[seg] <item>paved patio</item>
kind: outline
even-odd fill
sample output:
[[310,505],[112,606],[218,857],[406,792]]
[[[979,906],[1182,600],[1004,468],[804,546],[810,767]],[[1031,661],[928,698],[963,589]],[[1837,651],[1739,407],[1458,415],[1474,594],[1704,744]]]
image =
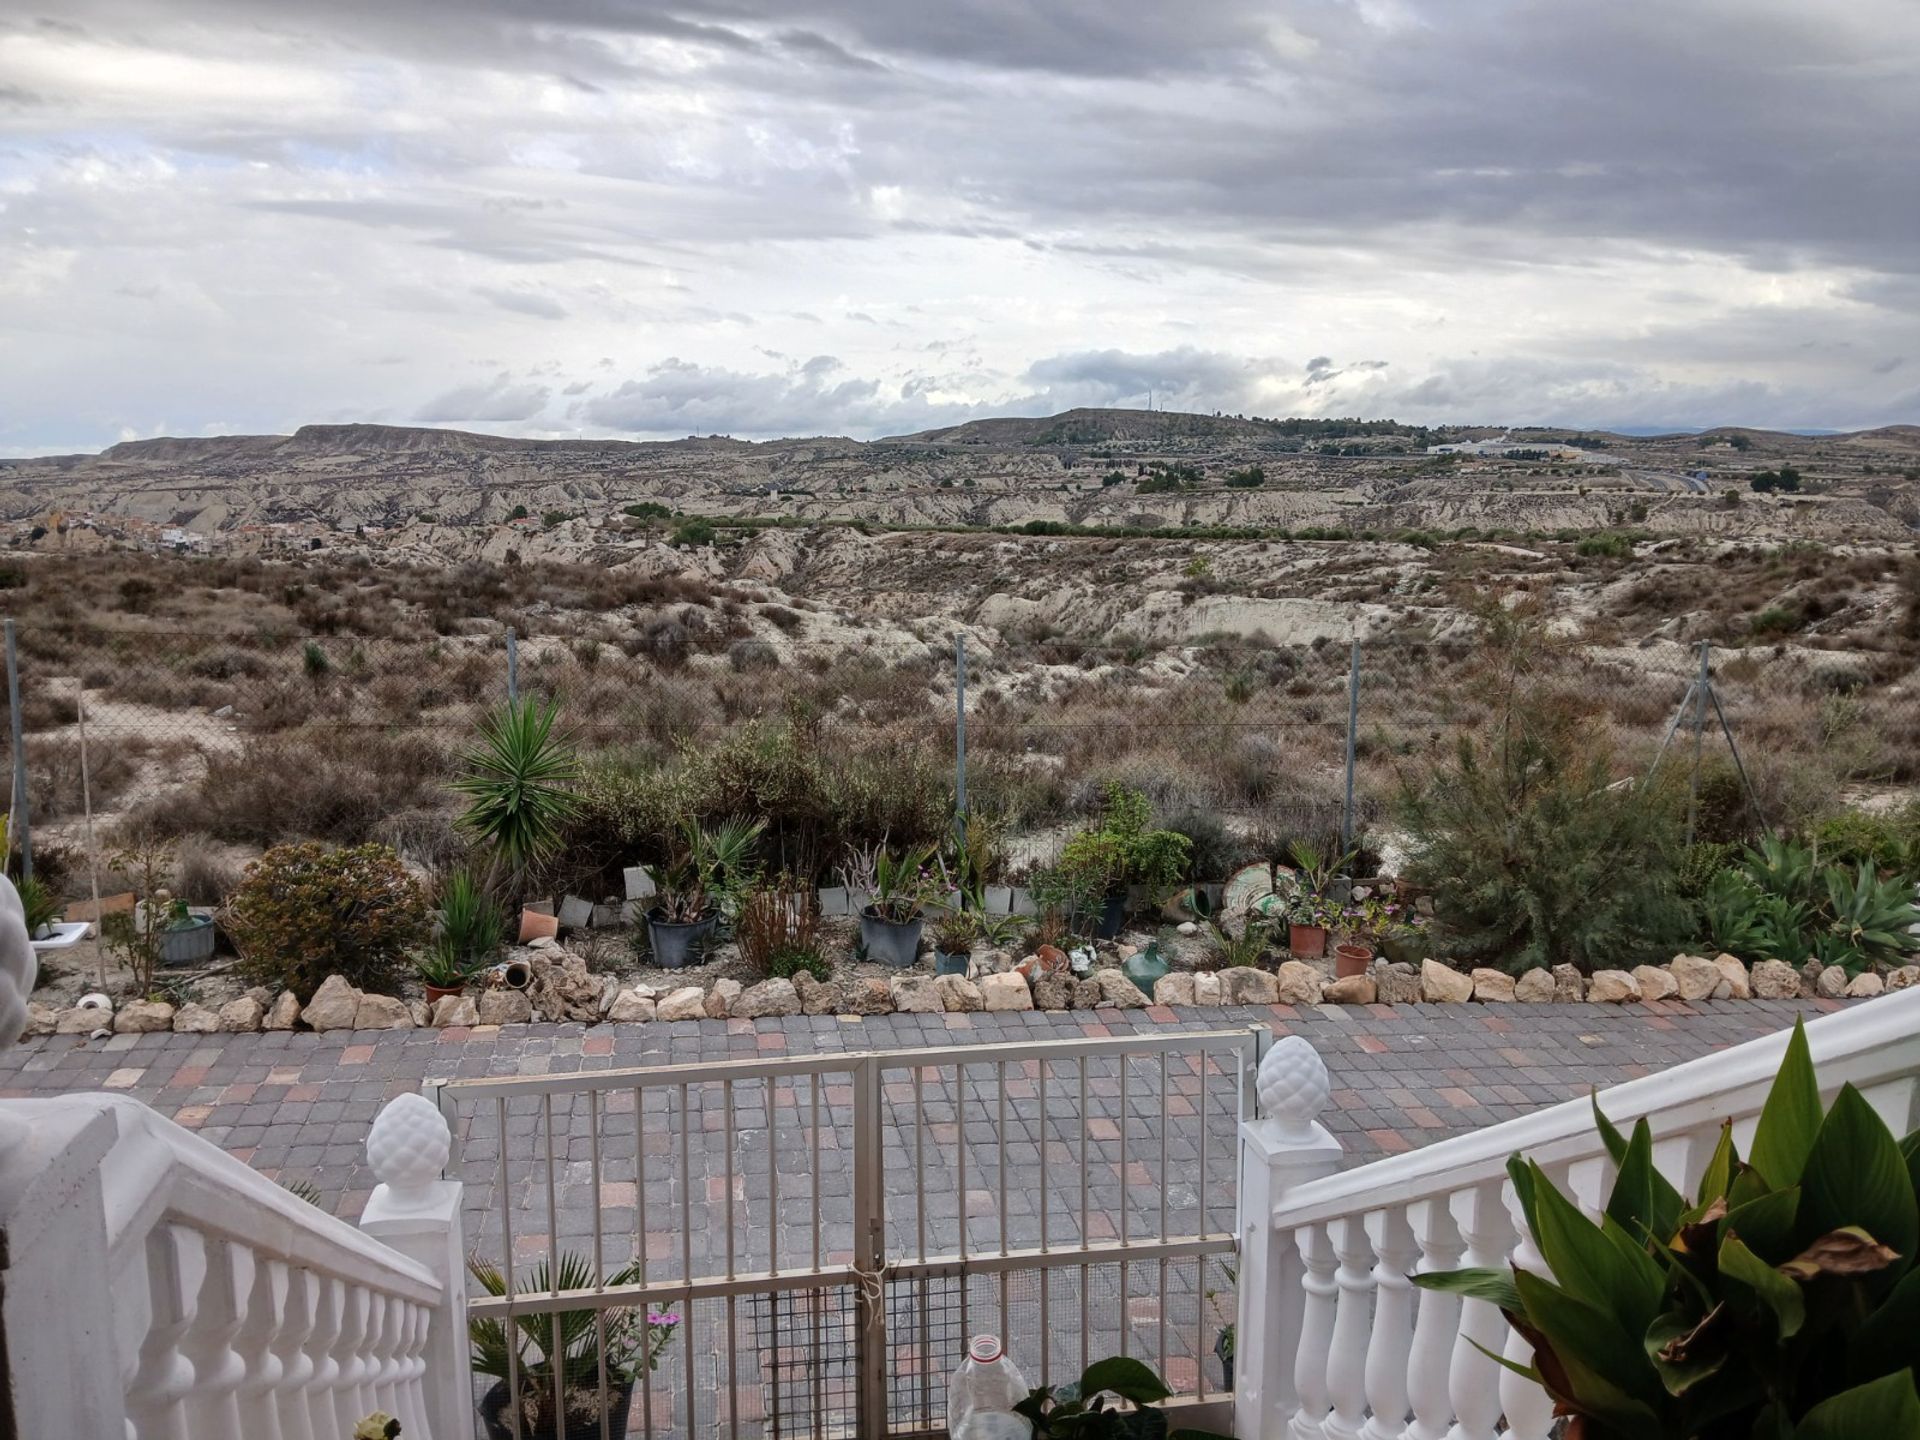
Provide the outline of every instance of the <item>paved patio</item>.
[[357,1218],[372,1183],[363,1155],[367,1129],[382,1103],[430,1078],[550,1074],[770,1056],[973,1045],[1180,1030],[1221,1030],[1261,1024],[1309,1038],[1333,1072],[1334,1096],[1326,1124],[1346,1145],[1349,1164],[1417,1147],[1765,1034],[1839,1002],[1755,1000],[1596,1006],[1329,1006],[870,1017],[859,1021],[822,1017],[589,1027],[560,1025],[414,1031],[118,1036],[101,1041],[62,1036],[27,1040],[0,1057],[0,1095],[21,1098],[101,1089],[132,1094],[276,1178],[307,1180],[335,1213]]
[[[622,1071],[718,1061],[960,1048],[978,1061],[889,1064],[879,1074],[885,1255],[889,1263],[966,1253],[1225,1235],[1234,1227],[1236,1076],[1230,1051],[1033,1060],[1007,1048],[1020,1042],[1271,1028],[1310,1039],[1333,1073],[1328,1123],[1352,1164],[1427,1144],[1768,1033],[1838,1002],[1723,1001],[1622,1006],[1289,1007],[783,1019],[465,1030],[38,1038],[0,1056],[0,1094],[15,1097],[110,1089],[139,1097],[278,1180],[308,1182],[335,1213],[357,1219],[372,1184],[363,1147],[381,1104],[430,1080]],[[644,1254],[653,1282],[849,1262],[854,1235],[852,1075],[835,1073],[649,1085],[464,1098],[453,1104],[470,1251],[519,1266],[599,1245],[608,1269]],[[886,1280],[892,1413],[902,1425],[937,1425],[948,1375],[973,1328],[997,1328],[1031,1377],[1060,1379],[1101,1353],[1147,1356],[1183,1394],[1219,1384],[1211,1346],[1235,1304],[1228,1255],[1169,1262],[1110,1263]],[[658,1435],[832,1433],[852,1416],[852,1295],[844,1285],[691,1304],[667,1364],[644,1379],[635,1407]]]

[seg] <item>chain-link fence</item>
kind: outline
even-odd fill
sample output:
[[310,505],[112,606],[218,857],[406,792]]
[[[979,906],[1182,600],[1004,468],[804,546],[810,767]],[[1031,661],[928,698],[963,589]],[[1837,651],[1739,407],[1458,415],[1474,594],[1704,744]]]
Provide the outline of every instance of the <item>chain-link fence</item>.
[[[824,638],[794,622],[730,637],[639,625],[618,639],[526,634],[473,622],[453,633],[407,638],[66,623],[11,633],[8,744],[16,848],[38,830],[69,840],[87,809],[102,825],[144,816],[177,833],[200,831],[251,844],[300,833],[344,840],[384,824],[389,839],[447,809],[445,784],[487,710],[514,694],[560,701],[564,726],[588,757],[644,768],[758,725],[787,727],[890,766],[909,765],[955,788],[956,751],[964,746],[966,799],[1034,832],[1088,812],[1108,779],[1144,788],[1164,817],[1302,833],[1363,835],[1382,820],[1398,785],[1417,783],[1426,763],[1498,724],[1507,684],[1478,634],[1288,644],[1228,637],[1190,644],[949,636],[918,639],[838,625]],[[1751,822],[1837,787],[1904,784],[1920,774],[1920,718],[1909,703],[1842,660],[1769,648],[1708,653],[1711,688],[1701,705],[1699,647],[1664,641],[1641,647],[1545,646],[1520,669],[1525,687],[1606,723],[1626,773],[1664,766]]]

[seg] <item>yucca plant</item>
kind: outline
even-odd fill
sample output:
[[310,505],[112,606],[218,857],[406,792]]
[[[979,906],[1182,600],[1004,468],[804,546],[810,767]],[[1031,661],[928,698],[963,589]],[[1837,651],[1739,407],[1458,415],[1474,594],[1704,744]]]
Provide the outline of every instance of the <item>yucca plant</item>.
[[61,912],[60,900],[45,883],[36,877],[25,877],[16,882],[16,889],[23,908],[26,926],[30,937],[38,937],[42,928],[51,924]]
[[522,876],[550,856],[557,846],[563,826],[579,807],[579,798],[572,788],[580,773],[574,747],[554,730],[559,711],[558,701],[544,703],[530,698],[507,703],[489,714],[480,725],[480,742],[463,757],[464,774],[453,782],[453,789],[471,802],[458,823],[516,876]]
[[455,870],[442,883],[434,938],[418,965],[423,979],[435,987],[452,989],[463,984],[497,955],[506,940],[504,915],[485,885],[469,871]]
[[1897,1142],[1870,1103],[1849,1083],[1824,1112],[1804,1033],[1797,1024],[1744,1160],[1725,1126],[1693,1200],[1688,1199],[1653,1167],[1651,1131],[1643,1117],[1625,1139],[1595,1104],[1596,1122],[1618,1173],[1604,1212],[1596,1222],[1558,1190],[1539,1165],[1515,1155],[1507,1167],[1529,1229],[1552,1277],[1522,1268],[1462,1270],[1414,1277],[1417,1285],[1490,1301],[1532,1348],[1531,1367],[1492,1357],[1543,1385],[1569,1422],[1568,1440],[1847,1440],[1920,1436],[1920,1268],[1920,1131]]

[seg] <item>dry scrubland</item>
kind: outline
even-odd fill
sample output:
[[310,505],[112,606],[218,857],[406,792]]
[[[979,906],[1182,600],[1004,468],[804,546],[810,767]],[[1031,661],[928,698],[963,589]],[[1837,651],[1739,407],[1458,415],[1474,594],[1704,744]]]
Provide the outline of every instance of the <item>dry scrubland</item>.
[[[43,866],[77,849],[82,798],[74,687],[87,686],[93,807],[109,837],[150,829],[187,837],[188,897],[211,904],[246,854],[289,837],[387,841],[430,866],[459,850],[445,781],[480,712],[506,693],[505,628],[517,630],[522,691],[554,695],[592,762],[591,803],[552,880],[591,895],[617,891],[618,866],[659,847],[679,804],[718,815],[781,794],[791,802],[773,834],[780,863],[824,871],[849,839],[938,833],[952,803],[953,630],[968,637],[970,790],[1016,839],[1045,836],[1094,808],[1102,781],[1117,777],[1148,791],[1162,819],[1196,833],[1204,870],[1337,825],[1347,708],[1348,618],[1363,634],[1358,783],[1363,829],[1382,829],[1394,787],[1490,717],[1475,608],[1520,596],[1560,638],[1540,665],[1541,682],[1615,732],[1621,769],[1643,768],[1682,698],[1700,637],[1721,644],[1715,677],[1770,821],[1801,821],[1849,798],[1877,805],[1902,795],[1920,775],[1920,710],[1911,701],[1920,648],[1920,585],[1911,556],[1896,550],[1669,542],[1582,556],[1579,545],[1202,542],[950,537],[936,549],[906,537],[775,533],[688,555],[685,574],[644,575],[581,564],[422,566],[320,556],[297,564],[154,557],[32,556],[6,599],[19,627],[30,783]],[[1099,607],[1103,594],[1122,612],[1215,605],[1312,618],[1284,637],[1245,632],[1167,639],[1121,629]],[[1708,830],[1735,833],[1753,824],[1722,747],[1707,747]],[[738,577],[796,539],[801,553],[781,584]],[[1073,594],[1093,596],[1090,624],[1075,630]]]
[[[783,796],[774,859],[795,870],[825,870],[848,839],[938,832],[952,803],[953,636],[967,642],[971,799],[1002,822],[1016,857],[1037,855],[1117,777],[1146,790],[1162,820],[1193,830],[1204,871],[1338,823],[1352,638],[1362,641],[1358,774],[1360,827],[1385,837],[1394,789],[1489,720],[1482,627],[1489,606],[1526,607],[1553,642],[1535,678],[1605,730],[1620,772],[1644,769],[1687,688],[1701,639],[1716,645],[1715,679],[1770,822],[1794,824],[1844,803],[1897,803],[1920,777],[1919,429],[1812,438],[1731,431],[1651,439],[1515,431],[1510,456],[1428,457],[1426,444],[1502,433],[1077,411],[1045,421],[997,421],[871,445],[839,441],[548,444],[376,427],[311,427],[292,437],[136,442],[90,457],[0,463],[0,510],[17,524],[0,600],[18,623],[32,805],[46,865],[76,849],[83,801],[74,691],[87,689],[92,802],[110,839],[146,830],[184,836],[189,897],[211,902],[245,856],[284,838],[382,839],[431,866],[458,850],[445,780],[482,710],[506,694],[506,631],[518,633],[521,690],[556,697],[591,763],[590,802],[552,882],[597,895],[617,890],[617,866],[655,849],[675,807],[710,814]],[[1732,834],[1755,825],[1721,745],[1706,746],[1707,828]],[[155,554],[158,523],[206,537],[209,554]],[[1789,470],[1798,491],[1757,493],[1751,478]]]

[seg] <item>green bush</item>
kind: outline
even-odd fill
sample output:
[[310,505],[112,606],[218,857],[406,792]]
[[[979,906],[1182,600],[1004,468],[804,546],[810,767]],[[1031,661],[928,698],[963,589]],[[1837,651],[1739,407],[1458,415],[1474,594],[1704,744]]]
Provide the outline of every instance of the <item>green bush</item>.
[[339,850],[308,842],[276,847],[251,864],[223,913],[222,924],[241,950],[240,973],[253,982],[291,990],[305,1000],[329,975],[339,973],[356,987],[377,989],[389,984],[408,950],[423,940],[428,925],[425,894],[392,849],[374,843]]
[[1161,890],[1179,882],[1187,872],[1192,843],[1188,836],[1173,830],[1150,828],[1151,804],[1144,791],[1109,781],[1104,790],[1101,822],[1069,839],[1061,852],[1060,869],[1103,887],[1102,893],[1113,893],[1135,884]]
[[813,948],[787,947],[774,951],[766,961],[766,974],[771,978],[793,978],[804,971],[823,983],[829,981],[832,975],[830,964]]
[[1603,731],[1589,721],[1527,699],[1509,708],[1501,731],[1482,744],[1462,736],[1452,762],[1401,777],[1400,808],[1411,840],[1407,877],[1434,896],[1437,913],[1430,934],[1436,953],[1513,971],[1569,961],[1584,970],[1626,967],[1667,957],[1688,932],[1692,918],[1677,891],[1678,827],[1664,798],[1639,785],[1615,786],[1612,754]]
[[1526,1374],[1541,1383],[1586,1440],[1749,1440],[1847,1440],[1920,1435],[1920,1399],[1914,1381],[1920,1350],[1920,1131],[1897,1142],[1870,1102],[1848,1083],[1824,1112],[1804,1033],[1797,1025],[1744,1160],[1726,1124],[1691,1201],[1653,1166],[1653,1139],[1645,1118],[1624,1139],[1595,1105],[1595,1118],[1618,1173],[1602,1216],[1592,1220],[1539,1166],[1516,1155],[1507,1164],[1513,1188],[1544,1265],[1541,1271],[1476,1269],[1417,1276],[1417,1286],[1479,1298],[1498,1307],[1533,1352]]
[[1851,810],[1825,819],[1813,825],[1808,837],[1824,861],[1852,866],[1866,860],[1881,870],[1920,879],[1920,805],[1910,805],[1898,812],[1883,815]]

